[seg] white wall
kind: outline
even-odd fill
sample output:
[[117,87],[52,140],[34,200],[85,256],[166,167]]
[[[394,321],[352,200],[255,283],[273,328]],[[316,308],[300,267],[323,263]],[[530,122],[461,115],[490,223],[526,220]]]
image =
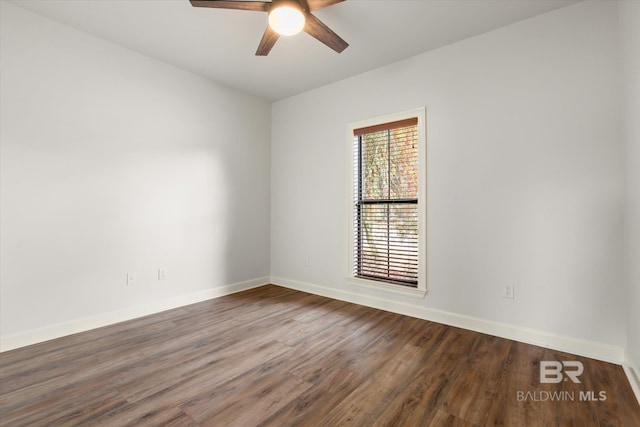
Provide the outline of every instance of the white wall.
[[[622,82],[621,89],[623,105],[623,128],[627,151],[626,156],[627,164],[625,228],[626,258],[626,276],[628,288],[628,332],[627,353],[636,369],[640,369],[640,2],[634,1],[624,1],[619,4],[620,28],[620,46],[622,69]],[[640,389],[638,395],[640,399]]]
[[[231,90],[184,71],[159,62],[2,2],[0,75],[1,105],[1,246],[0,329],[3,339],[41,328],[183,296],[269,275],[269,160],[270,104]],[[127,287],[125,281],[126,272],[137,272],[137,284]],[[157,281],[157,267],[167,268],[167,280]]]
[[[410,304],[601,343],[622,348],[627,340],[623,268],[623,207],[624,155],[621,140],[618,89],[618,19],[616,2],[587,2],[568,7],[387,66],[274,104],[272,110],[272,152],[271,277],[381,298],[401,304]],[[423,301],[349,286],[345,279],[348,168],[346,128],[349,122],[418,107],[427,106],[428,150],[428,294]],[[504,284],[515,284],[515,300],[505,300],[500,296]],[[311,266],[303,266],[307,255]]]

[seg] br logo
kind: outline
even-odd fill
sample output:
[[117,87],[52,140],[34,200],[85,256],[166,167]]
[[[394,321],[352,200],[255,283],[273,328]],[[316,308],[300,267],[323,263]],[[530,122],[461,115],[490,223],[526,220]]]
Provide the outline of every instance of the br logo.
[[575,383],[581,383],[578,377],[585,371],[582,362],[576,361],[565,361],[561,362],[557,361],[540,361],[540,383],[559,383],[563,381],[567,381],[569,379]]

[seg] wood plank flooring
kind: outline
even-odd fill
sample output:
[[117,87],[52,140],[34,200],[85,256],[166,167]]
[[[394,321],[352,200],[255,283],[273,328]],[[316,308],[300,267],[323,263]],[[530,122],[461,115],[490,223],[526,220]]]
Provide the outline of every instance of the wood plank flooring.
[[[260,288],[0,354],[0,425],[7,426],[378,426],[640,426],[640,409],[621,367],[543,348],[269,285]],[[585,365],[581,383],[540,384],[539,361],[580,361]],[[604,392],[607,400],[584,400],[591,391]]]

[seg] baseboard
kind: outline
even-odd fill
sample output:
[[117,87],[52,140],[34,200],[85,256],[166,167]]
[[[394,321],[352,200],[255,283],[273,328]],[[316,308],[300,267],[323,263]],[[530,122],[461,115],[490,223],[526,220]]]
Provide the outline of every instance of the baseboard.
[[625,360],[622,366],[628,379],[631,386],[635,395],[637,401],[640,405],[640,370],[631,358],[628,352],[625,352]]
[[411,304],[396,302],[378,297],[277,277],[262,277],[256,279],[227,285],[159,301],[62,323],[0,338],[0,352],[6,351],[73,334],[125,321],[254,288],[269,283],[305,292],[423,319],[530,344],[536,345],[609,362],[623,365],[636,396],[640,402],[640,382],[638,378],[639,370],[621,347],[559,335],[543,331],[509,325],[488,320]]
[[271,276],[271,283],[281,286],[327,297],[422,319],[526,343],[617,364],[622,364],[624,360],[624,349],[617,346],[559,335],[544,331],[510,325],[493,321],[436,309],[410,304],[397,302],[373,296],[277,277]]
[[42,328],[0,338],[0,352],[6,351],[69,335],[90,330],[172,309],[258,287],[269,283],[269,276],[208,289],[155,302],[97,315],[65,322]]

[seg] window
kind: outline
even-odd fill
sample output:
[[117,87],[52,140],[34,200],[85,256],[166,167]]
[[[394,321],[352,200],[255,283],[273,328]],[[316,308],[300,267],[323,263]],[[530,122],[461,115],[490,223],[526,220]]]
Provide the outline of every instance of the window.
[[357,280],[401,289],[426,290],[421,265],[424,255],[424,231],[425,227],[423,201],[424,185],[421,184],[425,150],[423,133],[424,109],[359,123],[352,125],[350,135],[353,145],[353,177],[351,195],[352,214],[350,264],[350,276]]

